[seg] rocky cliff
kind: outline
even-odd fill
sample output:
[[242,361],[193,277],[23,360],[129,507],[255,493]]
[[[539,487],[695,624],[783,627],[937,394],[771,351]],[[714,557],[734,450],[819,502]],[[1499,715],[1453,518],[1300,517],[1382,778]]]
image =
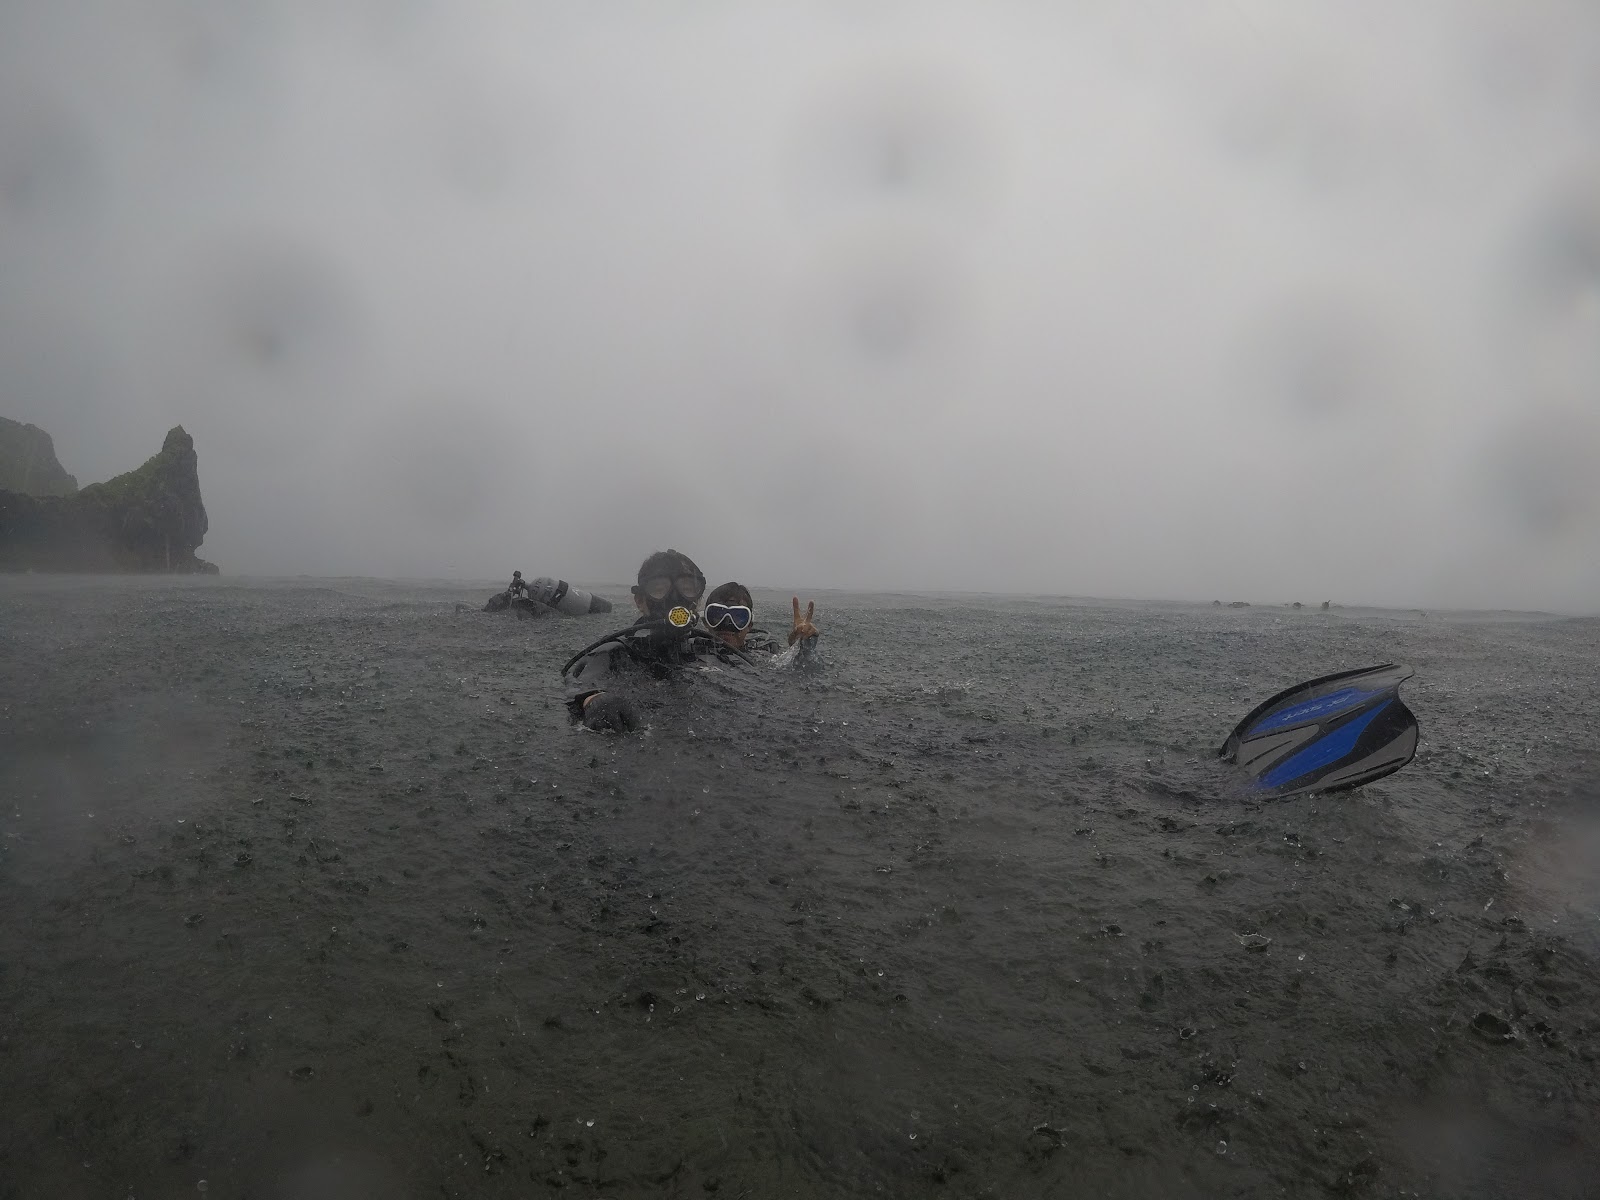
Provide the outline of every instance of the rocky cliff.
[[65,496],[35,496],[0,489],[0,569],[87,572],[216,572],[217,568],[194,555],[209,527],[198,483],[197,458],[192,438],[179,426],[167,433],[161,452],[133,471]]
[[77,480],[65,471],[55,456],[53,442],[49,434],[36,426],[0,417],[0,489],[35,496],[71,495],[77,491]]

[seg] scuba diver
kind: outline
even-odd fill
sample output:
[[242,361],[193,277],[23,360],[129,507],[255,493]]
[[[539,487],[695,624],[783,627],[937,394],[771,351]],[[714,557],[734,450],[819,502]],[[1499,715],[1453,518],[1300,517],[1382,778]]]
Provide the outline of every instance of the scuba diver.
[[652,553],[639,567],[636,585],[630,589],[641,621],[665,618],[673,608],[683,606],[694,612],[706,587],[706,578],[690,557],[674,549]]
[[638,727],[637,709],[629,698],[606,686],[630,668],[658,679],[670,677],[675,667],[694,662],[714,648],[709,638],[693,636],[698,606],[706,586],[705,577],[693,560],[675,549],[654,552],[639,566],[637,581],[631,590],[639,616],[632,627],[607,636],[574,656],[563,669],[561,674],[582,689],[566,700],[572,720],[594,730],[630,731]]
[[[769,632],[754,626],[753,600],[749,591],[744,585],[731,581],[718,586],[708,595],[702,615],[702,623],[710,637],[732,649],[776,655],[784,649]],[[807,654],[813,649],[819,635],[814,623],[815,601],[810,601],[802,618],[798,596],[792,598],[793,626],[787,637],[787,646],[801,645],[800,654]]]
[[491,597],[482,611],[497,612],[513,609],[521,616],[582,615],[612,612],[611,602],[602,596],[592,594],[561,580],[541,576],[529,582],[523,579],[521,571],[516,570],[506,590]]
[[[733,582],[721,585],[708,596],[703,612],[697,616],[693,609],[704,589],[704,576],[691,560],[674,550],[654,554],[640,568],[638,585],[633,589],[641,616],[632,628],[610,635],[575,655],[563,669],[563,675],[579,684],[603,682],[609,675],[632,668],[636,679],[641,672],[659,680],[670,678],[682,667],[698,663],[754,664],[757,657],[775,656],[784,649],[772,635],[753,626],[753,602],[747,587]],[[590,729],[624,732],[638,728],[638,710],[630,698],[604,686],[585,688],[567,701],[572,719]],[[819,635],[814,623],[815,603],[811,601],[802,617],[798,597],[792,598],[793,626],[787,640],[799,659],[809,659]]]

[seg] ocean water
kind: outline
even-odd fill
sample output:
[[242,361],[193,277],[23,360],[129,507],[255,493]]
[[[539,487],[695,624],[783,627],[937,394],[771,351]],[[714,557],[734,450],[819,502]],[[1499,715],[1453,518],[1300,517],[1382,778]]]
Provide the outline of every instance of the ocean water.
[[[817,594],[820,661],[705,670],[643,689],[648,729],[623,738],[571,728],[557,670],[568,655],[622,621],[619,614],[538,622],[474,611],[496,585],[355,580],[163,580],[0,577],[0,1196],[567,1197],[1592,1196],[1600,1159],[1600,806],[1595,763],[1600,622],[1531,616],[1140,604],[972,595]],[[1286,685],[1332,671],[1389,660],[1417,669],[1404,694],[1423,729],[1417,759],[1401,773],[1349,794],[1260,804],[1241,796],[1211,754],[1245,711]],[[757,593],[759,624],[787,628],[788,594]]]

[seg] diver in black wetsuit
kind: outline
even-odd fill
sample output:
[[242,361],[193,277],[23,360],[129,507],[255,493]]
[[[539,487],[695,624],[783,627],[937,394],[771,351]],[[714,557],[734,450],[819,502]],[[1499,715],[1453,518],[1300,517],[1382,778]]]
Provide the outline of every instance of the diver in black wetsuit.
[[[756,657],[777,655],[783,648],[771,634],[753,627],[753,603],[748,589],[737,583],[722,584],[708,597],[700,626],[696,628],[690,615],[704,587],[703,576],[690,560],[673,550],[655,554],[640,568],[639,585],[633,589],[640,613],[636,636],[626,631],[575,657],[562,672],[584,689],[567,701],[573,720],[595,730],[630,731],[638,727],[638,712],[631,700],[605,682],[616,672],[630,671],[636,677],[670,678],[686,665],[712,662],[753,664]],[[803,617],[796,596],[788,645],[796,648],[797,661],[808,661],[819,636],[814,622],[815,604],[811,601]],[[680,627],[667,616],[674,611],[684,623]]]
[[[619,672],[640,668],[657,678],[669,677],[675,667],[694,662],[712,648],[708,638],[672,635],[669,627],[662,637],[632,640],[626,645],[614,640],[603,642],[569,664],[563,674],[581,689],[566,701],[573,720],[595,730],[629,731],[638,727],[637,709],[629,699],[608,687]],[[692,619],[707,584],[698,566],[683,553],[671,549],[653,553],[641,564],[632,594],[640,615],[635,626],[665,623],[670,612],[684,609]]]
[[603,596],[593,594],[566,581],[550,577],[539,577],[530,581],[524,579],[518,569],[505,590],[491,597],[483,611],[498,612],[514,609],[521,615],[552,616],[579,616],[608,613],[612,610],[611,602]]

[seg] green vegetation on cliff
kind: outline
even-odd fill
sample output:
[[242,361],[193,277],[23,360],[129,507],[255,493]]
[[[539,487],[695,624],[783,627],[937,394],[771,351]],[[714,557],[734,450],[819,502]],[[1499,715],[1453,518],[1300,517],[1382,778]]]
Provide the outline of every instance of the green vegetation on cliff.
[[51,435],[36,426],[0,417],[0,490],[16,492],[31,496],[67,496],[77,491],[76,479],[66,472],[56,457]]
[[217,568],[194,555],[209,527],[199,488],[197,458],[192,439],[180,426],[168,432],[161,451],[136,470],[82,489],[72,496],[36,497],[0,490],[0,569],[102,572],[214,572]]

